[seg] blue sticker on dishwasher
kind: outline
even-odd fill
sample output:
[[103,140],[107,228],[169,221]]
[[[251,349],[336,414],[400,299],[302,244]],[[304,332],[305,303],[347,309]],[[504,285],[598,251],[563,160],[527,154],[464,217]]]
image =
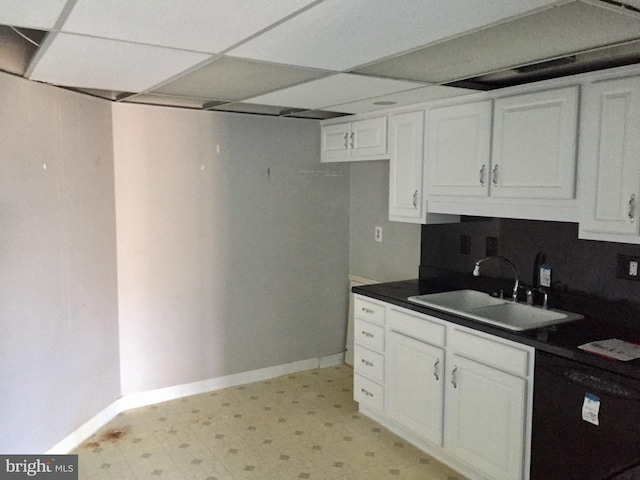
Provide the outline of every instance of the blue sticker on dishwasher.
[[595,395],[590,393],[586,393],[584,399],[582,410],[582,419],[587,422],[591,423],[595,425],[599,425],[599,417],[598,417],[600,405],[600,398]]

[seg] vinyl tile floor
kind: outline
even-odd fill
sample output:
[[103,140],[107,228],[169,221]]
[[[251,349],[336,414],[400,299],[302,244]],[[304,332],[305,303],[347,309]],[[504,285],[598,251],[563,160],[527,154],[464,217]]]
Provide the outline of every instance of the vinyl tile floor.
[[132,479],[173,480],[287,480],[291,479],[354,480],[399,479],[406,480],[465,480],[462,476],[420,451],[358,412],[358,405],[353,400],[353,370],[349,366],[343,365],[301,372],[263,381],[192,396],[123,412],[73,451],[79,457],[79,480]]

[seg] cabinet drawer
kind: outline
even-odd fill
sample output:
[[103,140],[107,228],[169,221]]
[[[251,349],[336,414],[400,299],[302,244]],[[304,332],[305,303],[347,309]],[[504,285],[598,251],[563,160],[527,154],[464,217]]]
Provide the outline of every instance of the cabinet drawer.
[[532,358],[533,348],[529,349],[525,346],[504,340],[499,341],[478,335],[474,332],[457,329],[452,332],[450,345],[456,354],[475,360],[503,371],[508,372],[523,377],[528,376],[530,364]]
[[366,300],[360,296],[356,296],[354,300],[354,314],[355,318],[359,318],[365,320],[381,325],[384,325],[385,319],[385,306]]
[[389,326],[391,330],[398,332],[410,337],[417,339],[436,346],[444,346],[446,326],[440,322],[425,315],[418,315],[395,309],[391,309],[389,315]]
[[360,319],[355,319],[354,338],[355,343],[383,352],[385,344],[384,341],[384,328],[378,325],[373,324]]
[[374,409],[380,412],[383,412],[384,402],[384,388],[380,385],[357,374],[354,377],[354,400],[362,406]]
[[367,377],[379,382],[383,382],[384,378],[384,356],[378,353],[372,351],[359,345],[355,345],[354,350],[354,368],[356,373],[364,375]]

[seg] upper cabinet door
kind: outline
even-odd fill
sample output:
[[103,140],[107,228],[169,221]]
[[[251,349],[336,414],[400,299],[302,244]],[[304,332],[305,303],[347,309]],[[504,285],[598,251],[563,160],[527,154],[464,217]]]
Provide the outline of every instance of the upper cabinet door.
[[405,113],[390,116],[390,178],[389,201],[389,220],[395,220],[413,222],[418,222],[422,221],[425,208],[422,201],[424,113],[423,111]]
[[578,86],[563,88],[496,99],[494,103],[494,121],[491,174],[491,197],[555,199],[574,199],[578,100]]
[[350,123],[344,123],[335,125],[323,126],[321,129],[321,156],[322,160],[329,160],[344,159],[348,157],[349,153],[349,149]]
[[427,144],[426,164],[427,168],[426,180],[427,186],[426,193],[430,195],[487,196],[489,191],[491,122],[491,100],[434,108],[428,112]]
[[383,155],[387,154],[387,116],[383,117],[351,122],[351,131],[349,141],[352,156],[362,156]]
[[581,136],[581,154],[582,196],[580,228],[582,238],[590,238],[584,232],[607,233],[627,235],[638,235],[640,220],[639,216],[640,184],[640,77],[633,77],[591,84],[585,88],[583,123],[583,132]]

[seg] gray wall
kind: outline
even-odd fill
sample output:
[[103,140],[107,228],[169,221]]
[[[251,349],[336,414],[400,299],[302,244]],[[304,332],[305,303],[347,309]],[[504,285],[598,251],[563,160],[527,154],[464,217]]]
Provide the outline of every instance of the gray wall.
[[118,398],[120,394],[119,373],[116,268],[116,245],[110,103],[6,75],[0,74],[0,424],[0,453],[38,453],[46,451]]
[[[389,161],[351,162],[350,216],[349,259],[350,273],[374,280],[383,281],[390,281],[410,279],[419,277],[421,225],[388,221]],[[383,242],[374,241],[375,226],[383,226]]]
[[123,394],[127,394],[343,352],[346,327],[349,226],[349,182],[348,165],[319,164],[319,122],[120,104],[114,106],[114,143],[116,179],[120,329]]

